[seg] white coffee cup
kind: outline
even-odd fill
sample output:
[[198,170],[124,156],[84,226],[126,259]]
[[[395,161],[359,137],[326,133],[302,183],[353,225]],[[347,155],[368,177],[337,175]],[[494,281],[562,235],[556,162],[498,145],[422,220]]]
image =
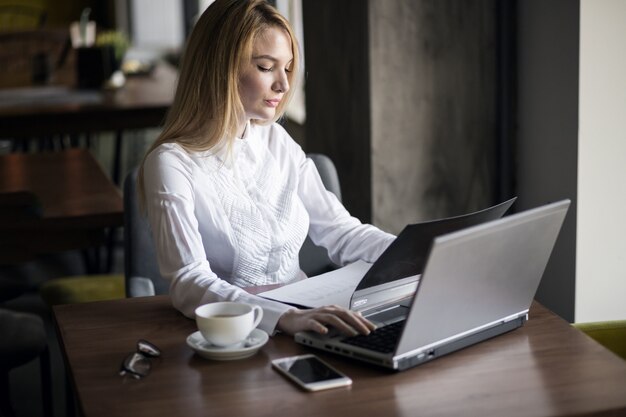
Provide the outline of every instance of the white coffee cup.
[[256,328],[263,316],[263,311],[260,306],[234,302],[216,302],[202,305],[196,308],[195,313],[196,324],[203,337],[209,342],[215,346],[224,347],[242,343],[252,331]]

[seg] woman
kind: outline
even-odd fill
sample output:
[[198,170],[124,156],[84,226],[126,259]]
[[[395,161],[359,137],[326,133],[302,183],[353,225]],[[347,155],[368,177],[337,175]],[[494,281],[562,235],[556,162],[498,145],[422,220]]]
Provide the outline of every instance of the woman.
[[249,294],[242,287],[292,282],[304,278],[298,262],[298,253],[308,231],[316,244],[326,247],[332,260],[342,266],[360,259],[373,263],[395,237],[369,225],[364,225],[349,214],[332,193],[326,191],[312,161],[276,121],[283,113],[291,95],[290,86],[295,82],[299,61],[297,41],[287,21],[272,7],[262,0],[216,0],[201,16],[189,38],[181,65],[177,91],[162,132],[144,158],[138,179],[141,200],[147,212],[152,229],[162,275],[171,281],[170,292],[174,306],[190,318],[198,305],[215,301],[233,301],[257,304],[265,310],[260,328],[271,334],[277,330],[292,334],[303,329],[326,333],[330,325],[347,334],[368,333],[375,326],[358,314],[335,306],[301,310]]

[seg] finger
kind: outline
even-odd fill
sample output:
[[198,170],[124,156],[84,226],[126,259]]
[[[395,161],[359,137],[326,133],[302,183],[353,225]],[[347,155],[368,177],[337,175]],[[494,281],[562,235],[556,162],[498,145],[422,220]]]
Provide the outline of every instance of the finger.
[[350,316],[352,321],[350,323],[359,333],[367,335],[373,330],[377,327],[371,322],[365,318],[360,315],[354,314]]
[[315,315],[315,319],[320,322],[333,327],[340,332],[349,336],[355,336],[359,334],[359,331],[350,324],[345,321],[336,314],[332,313],[320,313]]
[[356,312],[357,315],[368,328],[371,331],[376,330],[377,326],[377,325],[372,322],[364,317],[363,316],[361,312]]
[[320,322],[317,320],[312,318],[307,321],[306,330],[309,330],[314,331],[321,334],[327,334],[329,330],[329,329]]
[[359,333],[367,335],[373,330],[377,327],[371,322],[362,316],[360,312],[355,312],[348,310],[344,309],[340,309],[334,312],[334,314],[341,318],[345,323],[355,329]]

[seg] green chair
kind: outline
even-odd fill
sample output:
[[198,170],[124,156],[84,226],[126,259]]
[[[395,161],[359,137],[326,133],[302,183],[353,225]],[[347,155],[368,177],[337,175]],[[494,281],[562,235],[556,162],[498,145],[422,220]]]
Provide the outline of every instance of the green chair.
[[596,341],[622,358],[626,360],[626,320],[617,320],[613,321],[575,323],[571,325],[580,330]]
[[68,304],[126,298],[124,274],[105,274],[100,275],[71,276],[53,279],[42,284],[39,290],[41,296],[48,305]]
[[42,5],[30,4],[26,4],[22,1],[2,2],[8,4],[0,4],[0,28],[4,31],[11,31],[30,30],[44,27],[47,20],[47,11]]
[[[39,218],[41,214],[41,206],[36,196],[30,192],[19,191],[0,193],[0,265],[15,265],[35,259],[40,255],[32,251],[20,225]],[[40,286],[40,295],[50,305],[77,303],[121,298],[125,298],[124,276],[120,274],[108,274],[106,275],[85,275],[51,279]],[[25,288],[17,289],[17,283],[11,282],[9,286],[0,281],[0,291],[3,297],[14,292],[25,292]],[[17,223],[17,228],[13,227]]]

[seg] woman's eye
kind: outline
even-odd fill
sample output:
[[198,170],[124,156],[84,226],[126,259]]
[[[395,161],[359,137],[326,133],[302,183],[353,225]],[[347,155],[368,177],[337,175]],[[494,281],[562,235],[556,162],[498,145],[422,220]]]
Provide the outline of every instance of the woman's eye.
[[260,71],[265,72],[269,72],[273,69],[271,68],[267,68],[259,65],[257,66]]

